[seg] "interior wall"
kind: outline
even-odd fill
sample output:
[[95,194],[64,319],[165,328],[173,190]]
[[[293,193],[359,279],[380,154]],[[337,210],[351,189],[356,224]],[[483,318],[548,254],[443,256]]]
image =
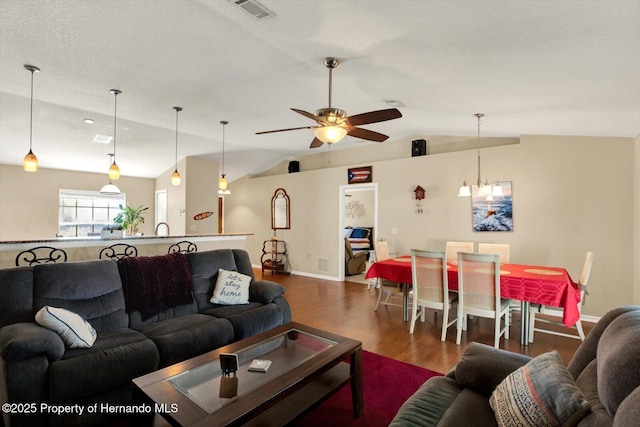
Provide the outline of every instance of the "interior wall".
[[346,190],[344,193],[350,195],[345,198],[345,226],[356,227],[373,227],[374,224],[375,208],[374,204],[375,200],[375,192],[369,188],[369,190],[355,191]]
[[[218,218],[217,214],[218,202],[218,163],[194,157],[187,157],[186,162],[186,204],[185,223],[187,235],[217,233],[218,229]],[[213,214],[203,219],[197,220],[193,217],[203,212],[212,212]]]
[[[284,187],[291,198],[291,230],[278,231],[278,238],[286,239],[293,270],[302,274],[338,277],[338,262],[339,185],[347,184],[347,167],[372,165],[373,179],[379,186],[379,238],[387,239],[395,253],[406,254],[412,249],[444,250],[446,240],[465,240],[479,242],[510,243],[512,262],[565,267],[576,281],[579,277],[587,250],[596,252],[590,283],[590,295],[584,308],[585,314],[600,316],[613,307],[631,303],[634,299],[634,237],[634,141],[628,138],[541,136],[524,135],[517,144],[482,149],[482,178],[512,182],[514,232],[472,232],[470,198],[457,198],[457,191],[463,180],[473,181],[477,174],[476,150],[380,161],[365,161],[367,146],[359,147],[356,154],[344,149],[342,161],[350,165],[289,174],[241,179],[233,183],[233,196],[227,199],[227,232],[245,231],[256,233],[246,241],[253,264],[259,264],[263,239],[271,238],[269,205],[273,190]],[[422,214],[416,213],[413,189],[420,184],[427,192]],[[318,271],[318,258],[329,258],[328,273]]]
[[633,304],[640,305],[640,134],[638,134],[634,141],[634,215],[634,248],[633,253],[634,277],[633,281],[634,285]]
[[169,235],[186,235],[186,224],[185,220],[186,204],[186,187],[187,183],[186,170],[186,159],[183,159],[178,162],[178,170],[181,176],[181,183],[178,187],[171,184],[171,177],[175,168],[173,167],[167,170],[155,180],[155,190],[167,190],[167,219],[166,221],[169,226]]
[[[59,189],[71,189],[97,191],[106,184],[108,179],[106,173],[94,173],[76,172],[41,168],[35,173],[25,172],[21,166],[0,164],[0,241],[52,239],[58,234]],[[123,176],[115,183],[126,196],[127,204],[134,207],[149,206],[144,223],[139,226],[139,232],[147,235],[153,233],[155,212],[154,179],[136,178]]]

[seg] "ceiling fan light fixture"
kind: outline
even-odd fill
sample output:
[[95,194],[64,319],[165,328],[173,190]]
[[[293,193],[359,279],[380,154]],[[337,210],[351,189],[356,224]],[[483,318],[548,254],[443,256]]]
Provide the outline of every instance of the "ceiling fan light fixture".
[[343,139],[347,134],[347,129],[339,126],[325,126],[314,129],[314,136],[324,143],[329,143],[331,144],[336,143]]

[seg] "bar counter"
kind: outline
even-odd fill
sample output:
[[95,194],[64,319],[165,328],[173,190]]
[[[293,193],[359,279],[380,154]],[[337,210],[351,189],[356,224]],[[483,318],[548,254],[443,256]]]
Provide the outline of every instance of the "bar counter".
[[15,259],[19,252],[39,246],[47,246],[62,249],[67,253],[67,262],[99,259],[100,249],[119,243],[126,243],[137,247],[138,256],[158,255],[167,253],[169,246],[174,243],[185,240],[195,243],[200,251],[225,248],[238,249],[245,249],[246,237],[254,233],[222,233],[220,234],[149,236],[144,235],[138,236],[127,236],[116,239],[104,239],[100,237],[63,238],[17,241],[0,241],[0,268],[6,268],[15,267]]

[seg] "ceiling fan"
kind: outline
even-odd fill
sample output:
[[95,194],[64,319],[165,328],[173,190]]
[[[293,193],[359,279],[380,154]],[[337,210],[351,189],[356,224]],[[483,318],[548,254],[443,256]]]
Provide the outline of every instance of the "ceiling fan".
[[316,148],[321,146],[325,143],[333,144],[339,141],[346,135],[371,141],[382,142],[388,139],[387,135],[361,128],[357,126],[390,120],[402,117],[401,112],[395,108],[373,111],[347,117],[346,111],[331,106],[332,96],[332,72],[340,63],[337,58],[325,57],[324,64],[329,70],[329,107],[316,110],[314,114],[298,109],[290,108],[295,112],[316,121],[317,125],[259,132],[255,134],[264,134],[303,129],[314,129],[314,139],[309,148]]

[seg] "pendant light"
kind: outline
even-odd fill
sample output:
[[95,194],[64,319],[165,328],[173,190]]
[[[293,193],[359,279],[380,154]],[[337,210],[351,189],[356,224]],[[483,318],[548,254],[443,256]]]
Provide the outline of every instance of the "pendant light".
[[229,122],[224,120],[219,122],[223,125],[223,136],[222,141],[223,139],[222,150],[222,170],[221,177],[219,180],[219,187],[218,194],[225,195],[231,194],[231,193],[228,187],[228,183],[224,171],[224,165],[225,143],[225,127]]
[[173,108],[176,112],[176,125],[175,148],[175,169],[171,177],[171,183],[175,186],[179,186],[181,182],[181,177],[177,169],[178,159],[178,113],[183,110],[181,107],[175,106]]
[[116,131],[117,109],[117,95],[123,92],[117,89],[111,89],[110,91],[114,96],[114,125],[113,140],[114,144],[113,151],[113,161],[109,169],[109,178],[113,180],[118,180],[120,177],[120,170],[116,162]]
[[[120,190],[117,186],[113,184],[111,178],[109,178],[109,182],[100,189],[100,193],[106,195],[117,195],[122,194]],[[110,163],[112,162],[111,158],[115,157],[113,153],[109,153],[108,156],[110,156]]]
[[[480,140],[480,132],[481,120],[484,115],[483,113],[475,113],[473,116],[477,118],[477,132],[478,148],[477,153],[478,173],[476,182],[477,190],[476,196],[483,197],[490,201],[493,200],[493,196],[504,196],[502,188],[497,181],[495,185],[491,185],[487,179],[482,183],[481,176]],[[472,186],[468,184],[466,180],[465,180],[459,190],[458,197],[467,197],[472,196]]]
[[32,138],[33,116],[33,76],[35,72],[39,72],[40,70],[38,67],[31,65],[24,64],[24,68],[31,72],[31,84],[30,107],[30,124],[29,133],[30,131],[29,140],[29,151],[24,158],[23,163],[23,169],[28,172],[36,172],[38,169],[38,159],[32,151]]

